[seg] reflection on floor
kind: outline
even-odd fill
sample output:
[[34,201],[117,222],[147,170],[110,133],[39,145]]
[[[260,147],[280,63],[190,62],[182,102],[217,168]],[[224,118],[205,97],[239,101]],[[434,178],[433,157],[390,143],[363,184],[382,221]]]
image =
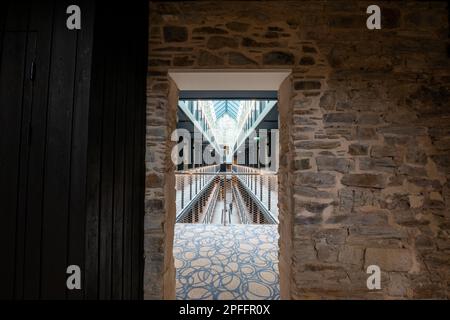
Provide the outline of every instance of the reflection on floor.
[[174,252],[177,282],[176,293],[178,299],[279,299],[278,254],[278,225],[231,225],[225,226],[209,224],[176,224],[175,231]]

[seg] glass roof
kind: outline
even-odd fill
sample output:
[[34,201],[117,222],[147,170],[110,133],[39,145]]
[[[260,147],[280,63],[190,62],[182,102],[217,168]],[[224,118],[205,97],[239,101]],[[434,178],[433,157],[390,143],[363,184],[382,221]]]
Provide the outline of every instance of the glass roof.
[[217,149],[222,149],[218,146],[227,146],[232,150],[237,148],[242,142],[258,124],[276,103],[276,100],[253,100],[249,99],[243,100],[230,99],[214,100],[200,100],[180,100],[179,105],[186,114],[190,117],[193,122],[197,122],[199,127],[203,128],[203,134],[215,141]]
[[239,100],[214,100],[213,102],[212,100],[214,111],[215,111],[216,119],[220,119],[222,117],[227,114],[232,118],[235,120],[237,120],[241,108],[241,104]]
[[226,145],[233,146],[233,144],[239,131],[238,125],[236,120],[232,118],[229,114],[225,114],[224,116],[217,120],[216,126],[212,129],[213,133],[217,140],[220,145]]

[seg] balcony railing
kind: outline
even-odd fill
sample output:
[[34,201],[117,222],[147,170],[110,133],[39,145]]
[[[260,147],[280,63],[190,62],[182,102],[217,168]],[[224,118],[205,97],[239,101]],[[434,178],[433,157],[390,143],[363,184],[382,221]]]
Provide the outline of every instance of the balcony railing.
[[176,206],[177,210],[176,221],[184,223],[212,223],[225,225],[230,224],[255,224],[278,223],[278,189],[276,172],[261,170],[249,167],[233,165],[230,172],[220,172],[220,165],[213,166],[202,167],[176,173]]
[[259,201],[275,220],[278,224],[278,179],[276,173],[277,172],[237,165],[232,165],[232,171],[236,176],[242,185],[244,185],[256,202]]
[[176,194],[176,206],[177,218],[194,203],[197,198],[207,189],[220,169],[220,165],[212,165],[203,167],[195,168],[189,170],[176,172],[175,176]]

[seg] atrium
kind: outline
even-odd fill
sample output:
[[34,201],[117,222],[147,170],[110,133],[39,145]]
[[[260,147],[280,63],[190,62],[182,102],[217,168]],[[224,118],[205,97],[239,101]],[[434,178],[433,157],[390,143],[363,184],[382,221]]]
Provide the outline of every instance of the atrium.
[[[176,197],[176,219],[174,245],[174,254],[176,273],[176,299],[279,299],[278,254],[278,193],[277,189],[278,137],[278,112],[276,99],[179,99],[177,130],[183,130],[177,145],[182,160],[175,173]],[[196,141],[201,133],[201,141]]]

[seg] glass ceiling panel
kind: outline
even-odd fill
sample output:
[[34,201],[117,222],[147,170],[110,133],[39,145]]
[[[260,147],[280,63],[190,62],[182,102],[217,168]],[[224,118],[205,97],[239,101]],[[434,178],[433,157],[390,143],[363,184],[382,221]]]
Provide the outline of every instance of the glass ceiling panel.
[[213,104],[216,117],[216,119],[218,119],[222,117],[226,114],[227,114],[234,119],[237,120],[238,115],[241,108],[241,104],[239,100],[216,100],[212,102]]
[[184,111],[193,112],[198,109],[204,116],[208,124],[209,132],[217,143],[222,146],[228,146],[232,151],[236,144],[243,140],[252,128],[256,127],[259,123],[275,104],[276,100],[248,100],[225,99],[221,100],[180,100],[180,106],[193,106]]

